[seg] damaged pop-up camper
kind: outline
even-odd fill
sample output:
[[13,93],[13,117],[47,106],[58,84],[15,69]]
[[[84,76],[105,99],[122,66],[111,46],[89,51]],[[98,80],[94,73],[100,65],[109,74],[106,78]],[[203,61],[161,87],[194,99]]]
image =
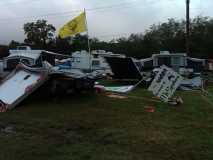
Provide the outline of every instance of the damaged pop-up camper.
[[95,81],[99,76],[99,72],[93,72],[85,73],[79,69],[74,69],[69,66],[61,64],[57,65],[56,62],[56,58],[59,59],[70,58],[70,56],[66,56],[51,52],[47,51],[39,50],[32,50],[28,47],[22,47],[17,50],[10,50],[11,54],[7,57],[3,59],[3,67],[2,71],[4,76],[0,85],[0,111],[5,111],[14,107],[22,101],[29,95],[38,88],[44,84],[47,80],[50,85],[49,90],[52,92],[64,91],[62,93],[70,93],[70,91],[80,90],[84,90],[93,89]]
[[32,68],[28,67],[21,63],[1,82],[0,87],[0,112],[3,112],[14,107],[22,101],[33,92],[42,85],[44,84],[44,82],[48,80],[49,67],[51,67],[46,63],[43,64],[43,67],[39,68]]
[[168,51],[164,51],[159,54],[153,54],[152,57],[144,59],[140,59],[140,60],[132,58],[119,57],[113,58],[115,57],[106,57],[106,59],[110,66],[115,78],[122,79],[133,79],[138,79],[138,77],[141,77],[142,73],[147,72],[151,72],[155,69],[159,69],[161,67],[160,66],[164,65],[172,69],[182,75],[188,75],[194,73],[200,72],[205,69],[205,65],[206,61],[205,59],[200,59],[188,57],[185,53],[169,53]]
[[58,62],[60,65],[60,63],[67,67],[69,67],[73,69],[77,69],[82,71],[87,72],[95,71],[104,74],[102,75],[107,75],[107,74],[111,75],[112,73],[112,72],[108,63],[106,62],[105,57],[126,57],[123,55],[119,54],[115,54],[111,52],[107,52],[103,50],[95,50],[91,51],[91,53],[88,52],[83,50],[84,51],[77,51],[73,53],[71,57]]
[[205,59],[201,59],[188,57],[186,53],[171,53],[167,51],[161,51],[160,54],[153,54],[151,58],[149,58],[138,60],[137,59],[136,64],[140,66],[141,70],[141,71],[145,71],[155,69],[153,68],[158,68],[163,65],[167,65],[166,66],[171,68],[175,71],[183,75],[187,72],[190,73],[197,72],[201,72],[205,67]]
[[113,73],[113,78],[123,80],[128,80],[132,79],[142,81],[147,86],[151,83],[155,76],[159,73],[160,69],[160,67],[164,65],[184,77],[184,80],[180,83],[180,87],[179,88],[184,90],[188,90],[200,88],[202,84],[201,72],[205,70],[205,65],[206,61],[207,60],[188,57],[185,53],[175,53],[171,54],[168,52],[162,52],[159,54],[153,54],[152,57],[138,60],[133,58],[121,58],[107,57],[106,59],[110,66]]
[[58,58],[62,59],[65,58],[69,58],[70,56],[59,54],[53,52],[42,50],[32,50],[30,47],[26,46],[20,46],[15,50],[9,50],[9,56],[4,58],[3,61],[3,70],[10,71],[14,69],[20,62],[28,66],[35,67],[41,67],[43,61],[46,61],[52,65],[55,65],[55,59]]
[[11,54],[7,57],[4,58],[3,63],[3,69],[7,71],[11,71],[11,70],[15,69],[19,62],[20,62],[28,66],[41,66],[42,62],[41,53],[40,55],[41,51],[39,51],[35,53],[21,52],[14,52],[16,53],[10,52],[13,54]]
[[106,60],[110,66],[113,74],[112,77],[116,79],[131,80],[140,80],[142,79],[142,75],[139,68],[134,61],[134,59],[132,58],[108,57],[106,57],[105,56]]
[[161,66],[159,71],[152,82],[148,89],[150,91],[156,96],[160,98],[162,101],[167,102],[168,102],[171,97],[172,97],[174,93],[181,83],[183,79],[179,74],[175,72],[170,68],[169,68],[164,65],[162,66]]

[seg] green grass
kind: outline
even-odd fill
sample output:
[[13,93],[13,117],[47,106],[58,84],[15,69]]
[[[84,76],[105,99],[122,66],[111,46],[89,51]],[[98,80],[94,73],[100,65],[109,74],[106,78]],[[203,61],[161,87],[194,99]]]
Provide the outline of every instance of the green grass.
[[[183,98],[184,104],[176,107],[152,100],[152,95],[142,88],[139,88],[130,93],[128,99],[112,99],[103,94],[96,94],[88,93],[59,98],[42,98],[39,94],[32,96],[15,109],[0,115],[0,127],[3,128],[11,125],[14,129],[15,133],[8,133],[0,132],[0,160],[85,160],[91,159],[94,160],[155,160],[177,160],[190,160],[213,159],[213,107],[206,100],[202,98],[199,91],[185,92],[176,93]],[[154,113],[146,113],[144,107],[148,105],[155,106],[156,110]]]

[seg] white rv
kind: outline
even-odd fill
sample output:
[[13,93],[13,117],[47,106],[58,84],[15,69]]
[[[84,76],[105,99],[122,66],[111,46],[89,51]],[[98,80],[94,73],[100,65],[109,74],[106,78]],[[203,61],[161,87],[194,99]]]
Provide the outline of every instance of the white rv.
[[72,60],[71,58],[72,64],[72,68],[86,70],[101,70],[105,71],[109,73],[111,73],[111,72],[110,68],[104,57],[126,57],[123,55],[119,54],[115,54],[111,52],[107,52],[103,50],[95,50],[90,53],[92,54],[90,54],[86,51],[80,51],[72,53]]
[[40,67],[42,62],[41,55],[42,50],[30,50],[32,49],[28,46],[20,46],[15,50],[9,50],[10,55],[9,56],[4,58],[3,61],[3,69],[6,70],[13,70],[17,65],[20,62],[24,63],[25,65],[32,66],[40,65]]

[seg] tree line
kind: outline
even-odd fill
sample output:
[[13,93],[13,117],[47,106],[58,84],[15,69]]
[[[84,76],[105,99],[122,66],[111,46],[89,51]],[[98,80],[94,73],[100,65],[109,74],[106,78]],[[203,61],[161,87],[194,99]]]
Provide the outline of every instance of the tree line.
[[[132,34],[128,37],[122,37],[117,39],[113,39],[108,42],[99,40],[98,38],[90,38],[91,50],[104,50],[129,56],[137,58],[144,58],[149,57],[153,54],[162,51],[169,51],[175,53],[184,53],[186,49],[185,44],[185,34],[186,36],[185,28],[186,22],[183,20],[178,20],[171,18],[166,22],[152,25],[143,33]],[[56,28],[52,24],[48,24],[46,20],[39,20],[35,22],[29,22],[25,24],[23,28],[26,36],[26,38],[23,43],[11,41],[8,47],[12,49],[19,45],[29,45],[35,49],[44,49],[64,54],[69,54],[72,52],[82,50],[87,50],[87,42],[88,38],[87,35],[80,35],[80,34],[65,39],[55,36]],[[190,32],[190,56],[200,58],[213,58],[213,19],[209,17],[198,17],[191,19]]]

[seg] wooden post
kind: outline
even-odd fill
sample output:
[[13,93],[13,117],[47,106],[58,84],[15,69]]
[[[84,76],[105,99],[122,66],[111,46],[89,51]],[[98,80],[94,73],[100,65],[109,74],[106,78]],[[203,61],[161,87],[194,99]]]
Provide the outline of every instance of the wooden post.
[[188,56],[190,52],[190,38],[189,40],[190,36],[190,0],[186,0],[186,52]]

